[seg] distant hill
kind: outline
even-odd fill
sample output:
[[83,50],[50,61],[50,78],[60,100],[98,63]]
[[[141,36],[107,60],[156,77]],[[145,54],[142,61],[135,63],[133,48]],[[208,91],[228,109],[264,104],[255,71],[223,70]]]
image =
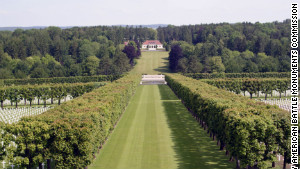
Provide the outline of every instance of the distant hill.
[[46,27],[41,27],[35,26],[37,27],[0,27],[0,31],[13,31],[17,29],[25,29],[23,30],[32,29],[42,29]]
[[[13,31],[17,29],[29,30],[30,29],[44,29],[48,27],[49,26],[34,26],[30,27],[0,27],[0,31]],[[140,27],[138,26],[144,27],[156,29],[159,27],[167,27],[168,24],[153,24],[149,25],[110,25],[112,26],[116,26],[127,27],[125,26],[134,27]],[[66,29],[74,27],[79,27],[77,26],[58,26],[62,29]],[[90,27],[88,26],[78,26],[81,27]]]
[[[44,29],[48,27],[46,26],[34,26],[30,27],[0,27],[0,31],[13,31],[17,29],[29,30],[30,29]],[[65,29],[73,27],[74,26],[68,26],[64,27],[60,27],[61,29]]]
[[169,25],[167,24],[152,24],[148,25],[115,25],[113,26],[118,26],[127,27],[125,26],[139,27],[139,26],[144,27],[156,29],[159,27],[166,27]]

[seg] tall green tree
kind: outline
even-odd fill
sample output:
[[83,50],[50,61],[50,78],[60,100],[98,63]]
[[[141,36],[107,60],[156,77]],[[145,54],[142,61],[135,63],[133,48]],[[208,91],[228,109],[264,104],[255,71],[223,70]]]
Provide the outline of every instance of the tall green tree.
[[215,73],[220,73],[225,72],[225,67],[222,62],[222,58],[219,56],[215,56],[209,59],[210,72]]
[[89,75],[96,75],[98,66],[99,66],[100,60],[101,59],[99,59],[95,56],[91,56],[87,57],[85,64],[86,72]]

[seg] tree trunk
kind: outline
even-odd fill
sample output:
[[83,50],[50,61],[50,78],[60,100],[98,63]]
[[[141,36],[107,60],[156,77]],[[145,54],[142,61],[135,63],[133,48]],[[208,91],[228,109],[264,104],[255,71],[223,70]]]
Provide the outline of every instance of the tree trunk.
[[16,108],[18,108],[18,102],[16,100]]
[[46,100],[44,100],[44,107],[46,107]]
[[240,161],[237,156],[235,157],[236,163],[236,169],[240,169]]
[[51,160],[49,159],[47,159],[47,169],[51,169]]
[[271,97],[273,97],[273,89],[271,92]]
[[[223,141],[220,140],[220,150],[224,150],[225,145]],[[227,153],[227,151],[225,152]],[[228,154],[226,154],[226,155],[227,155]]]
[[40,99],[38,97],[38,105],[40,105]]
[[267,92],[265,95],[265,100],[267,100]]
[[4,104],[3,106],[3,101],[1,101],[1,107],[3,110]]
[[43,169],[42,164],[43,163],[39,163],[39,169]]
[[24,97],[24,104],[26,107],[26,99]]
[[250,99],[252,99],[252,95],[254,94],[250,93]]
[[273,160],[272,164],[272,168],[276,167],[276,164]]
[[286,98],[286,93],[287,93],[285,89],[285,96]]
[[29,159],[28,169],[29,169],[33,168],[31,167],[32,165],[31,159],[30,161]]
[[227,150],[226,149],[225,155],[228,156],[229,155],[229,151]]
[[286,169],[287,157],[287,151],[286,153],[285,151],[284,156],[283,169]]
[[53,96],[51,99],[51,104],[53,104]]
[[28,101],[30,102],[30,108],[32,105],[32,101]]
[[281,92],[279,92],[280,97],[281,99]]
[[[273,169],[276,165],[274,160],[272,163],[272,167]],[[273,151],[273,155],[274,153],[276,157],[276,151]]]
[[61,103],[61,99],[59,97],[58,101],[58,105],[62,104]]
[[13,102],[11,100],[10,103],[11,101],[11,106],[13,106]]
[[258,91],[257,97],[259,98],[259,92],[261,91]]

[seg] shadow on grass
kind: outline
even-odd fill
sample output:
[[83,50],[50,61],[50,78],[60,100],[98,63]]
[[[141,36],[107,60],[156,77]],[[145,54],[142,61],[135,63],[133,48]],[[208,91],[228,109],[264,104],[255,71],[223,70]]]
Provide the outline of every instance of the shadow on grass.
[[224,151],[220,151],[217,145],[216,141],[212,141],[212,140],[208,135],[193,118],[191,115],[180,101],[175,102],[170,100],[178,100],[177,97],[167,85],[159,85],[159,88],[165,111],[168,120],[168,124],[171,130],[171,134],[174,145],[174,149],[177,155],[178,163],[180,169],[231,169],[235,167],[234,164],[229,162],[227,157]]
[[[169,67],[167,66],[163,66],[159,67],[153,70],[163,73],[170,73]],[[168,62],[162,62],[166,65],[168,65]]]

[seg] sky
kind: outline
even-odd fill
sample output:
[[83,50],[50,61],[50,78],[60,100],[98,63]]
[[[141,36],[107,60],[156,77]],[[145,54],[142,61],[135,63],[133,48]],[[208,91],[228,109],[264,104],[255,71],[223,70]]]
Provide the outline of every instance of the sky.
[[[290,18],[290,8],[292,0],[0,0],[0,27],[21,26],[86,26],[109,25],[120,25],[118,24],[131,25],[162,24],[185,25],[193,24],[214,23],[226,22],[230,23],[245,22],[259,22],[263,23],[267,22],[280,21]],[[298,0],[294,0],[296,3]]]

